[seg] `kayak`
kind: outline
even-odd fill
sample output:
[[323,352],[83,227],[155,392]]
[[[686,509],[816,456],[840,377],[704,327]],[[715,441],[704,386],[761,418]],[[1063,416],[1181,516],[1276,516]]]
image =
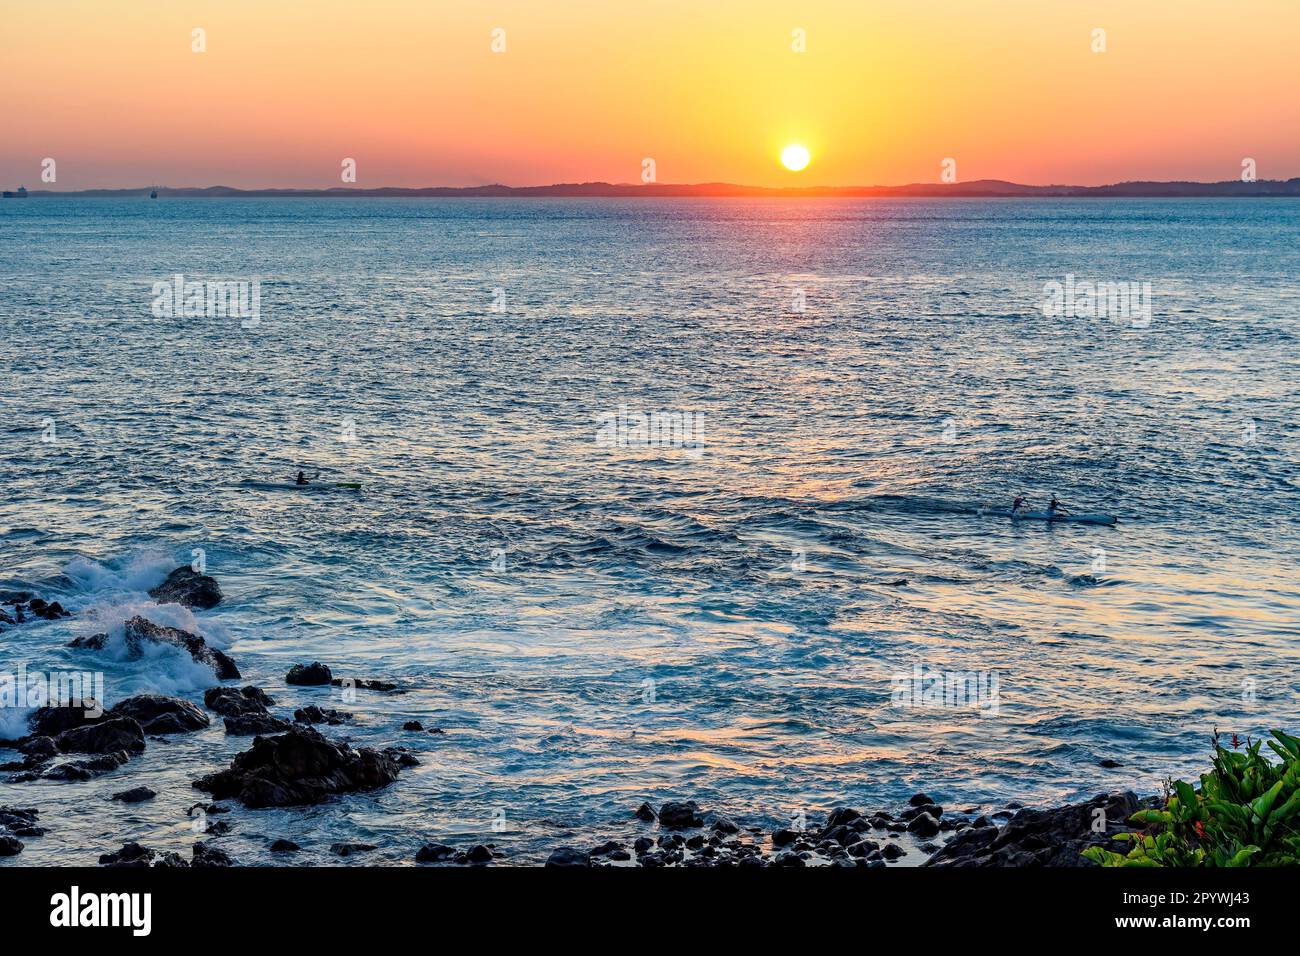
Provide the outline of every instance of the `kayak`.
[[261,490],[274,491],[326,491],[339,489],[344,490],[359,490],[362,486],[360,482],[310,482],[306,484],[299,485],[294,482],[276,482],[246,481],[245,486]]
[[1110,526],[1117,524],[1118,519],[1114,516],[1101,514],[1070,514],[1052,513],[1044,511],[1020,511],[1013,515],[1009,509],[997,509],[992,513],[1018,520],[1039,520],[1051,522],[1067,522]]

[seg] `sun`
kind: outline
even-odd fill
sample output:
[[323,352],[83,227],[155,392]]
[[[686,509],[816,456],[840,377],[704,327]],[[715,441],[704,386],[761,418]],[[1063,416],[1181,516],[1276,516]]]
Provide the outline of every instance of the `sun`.
[[811,157],[807,148],[799,144],[790,144],[784,148],[781,154],[781,162],[789,171],[801,171],[809,164]]

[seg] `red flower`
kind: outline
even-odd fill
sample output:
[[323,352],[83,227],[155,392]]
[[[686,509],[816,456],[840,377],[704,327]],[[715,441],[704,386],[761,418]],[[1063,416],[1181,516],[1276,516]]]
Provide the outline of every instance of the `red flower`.
[[1232,746],[1235,750],[1240,747],[1241,743],[1237,734],[1235,732],[1232,736]]
[[1194,829],[1198,837],[1203,840],[1208,840],[1208,835],[1204,827],[1202,822],[1198,820],[1194,822]]

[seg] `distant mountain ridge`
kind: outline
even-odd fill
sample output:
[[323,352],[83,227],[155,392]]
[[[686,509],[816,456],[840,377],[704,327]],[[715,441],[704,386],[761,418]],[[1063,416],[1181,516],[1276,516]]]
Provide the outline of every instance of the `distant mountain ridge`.
[[[499,184],[465,187],[404,187],[304,189],[240,189],[226,186],[157,188],[158,197],[221,198],[355,198],[378,197],[407,198],[482,198],[537,197],[580,198],[858,198],[862,197],[927,198],[1061,198],[1257,197],[1300,196],[1300,176],[1286,180],[1228,181],[1210,183],[1137,181],[1098,186],[1047,185],[1033,186],[998,180],[980,180],[956,184],[918,183],[897,186],[793,187],[761,187],[722,183],[680,184],[616,184],[596,182],[514,187]],[[93,189],[63,192],[43,190],[27,192],[30,198],[88,197],[95,198],[149,196],[150,187],[134,189]]]

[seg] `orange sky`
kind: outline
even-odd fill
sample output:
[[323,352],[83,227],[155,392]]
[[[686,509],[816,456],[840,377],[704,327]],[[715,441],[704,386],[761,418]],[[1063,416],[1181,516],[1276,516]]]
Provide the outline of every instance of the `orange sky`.
[[[49,0],[5,4],[0,31],[0,182],[32,188],[163,185],[339,186],[341,159],[356,158],[359,186],[640,180],[642,158],[655,158],[659,182],[725,181],[761,185],[866,185],[939,180],[941,160],[954,157],[959,179],[1000,178],[1029,183],[1096,184],[1128,179],[1236,179],[1244,156],[1257,159],[1260,179],[1300,176],[1300,3],[1295,0],[834,0],[799,2],[764,0],[476,0],[472,3],[429,0]],[[780,148],[796,140],[812,149],[813,163],[797,175],[779,167]],[[57,183],[39,182],[44,157],[57,160]],[[193,28],[206,30],[207,53],[191,52]],[[1106,53],[1091,52],[1093,28],[1106,30]],[[806,30],[807,53],[791,51],[793,29]],[[505,29],[506,52],[492,53],[490,32]]]

